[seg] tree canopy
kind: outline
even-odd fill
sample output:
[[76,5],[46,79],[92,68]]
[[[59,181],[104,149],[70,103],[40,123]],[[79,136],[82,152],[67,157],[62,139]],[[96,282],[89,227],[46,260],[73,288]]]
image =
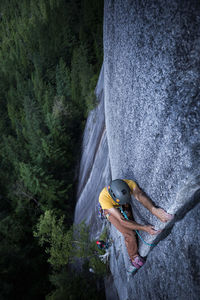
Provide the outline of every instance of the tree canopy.
[[88,112],[95,104],[94,90],[102,62],[103,53],[102,44],[103,1],[83,0],[9,0],[0,2],[0,131],[1,135],[0,148],[0,233],[1,240],[0,249],[0,299],[42,299],[54,288],[49,283],[50,267],[47,261],[48,255],[44,253],[36,238],[33,237],[33,231],[41,216],[48,210],[56,210],[58,216],[65,215],[65,226],[69,229],[73,221],[73,214],[75,203],[75,196],[76,180],[75,171],[77,166],[82,133]]

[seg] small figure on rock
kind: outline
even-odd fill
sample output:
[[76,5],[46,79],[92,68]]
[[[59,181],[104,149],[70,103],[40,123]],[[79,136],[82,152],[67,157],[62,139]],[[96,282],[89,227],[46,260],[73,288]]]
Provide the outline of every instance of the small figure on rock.
[[[139,255],[137,242],[136,235],[136,230],[142,230],[152,235],[155,235],[161,232],[161,230],[155,230],[154,226],[150,225],[141,225],[135,222],[132,215],[131,205],[130,204],[132,195],[145,207],[154,215],[158,218],[163,222],[170,221],[174,216],[164,211],[164,209],[155,207],[152,202],[142,190],[138,186],[135,181],[124,179],[117,179],[112,181],[108,187],[104,187],[99,196],[99,202],[104,213],[104,214],[111,224],[115,226],[115,228],[121,232],[124,237],[127,249],[130,259],[131,263],[137,271],[145,262],[143,258]],[[119,212],[120,207],[123,214]]]
[[96,240],[97,247],[101,250],[107,250],[109,247],[109,243],[102,240],[98,240],[97,242]]

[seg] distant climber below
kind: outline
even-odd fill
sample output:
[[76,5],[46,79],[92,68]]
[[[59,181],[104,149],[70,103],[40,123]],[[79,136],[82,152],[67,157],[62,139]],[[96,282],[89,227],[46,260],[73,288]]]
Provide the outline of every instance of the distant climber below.
[[[139,187],[134,181],[125,179],[117,179],[112,181],[108,187],[104,187],[99,196],[99,202],[105,216],[115,228],[121,232],[124,237],[125,242],[132,266],[138,270],[144,263],[144,259],[139,255],[135,230],[142,230],[152,235],[155,235],[161,232],[161,230],[155,230],[152,225],[141,225],[137,223],[133,220],[132,212],[130,203],[131,201],[131,194],[145,207],[154,215],[159,218],[162,222],[166,222],[172,219],[174,216],[164,211],[164,209],[155,207],[152,202],[147,196]],[[119,208],[122,208],[126,213],[128,220],[126,219],[120,211]]]

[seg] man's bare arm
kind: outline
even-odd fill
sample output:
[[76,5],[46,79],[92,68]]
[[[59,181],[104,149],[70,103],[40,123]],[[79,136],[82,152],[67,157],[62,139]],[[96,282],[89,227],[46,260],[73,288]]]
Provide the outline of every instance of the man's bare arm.
[[129,229],[136,230],[142,230],[148,232],[150,234],[154,235],[159,233],[161,231],[156,231],[152,225],[141,225],[137,223],[134,221],[130,220],[126,220],[116,208],[112,208],[107,211],[119,221],[121,225]]
[[152,210],[154,207],[153,203],[152,202],[138,186],[133,190],[133,194],[136,199],[141,203],[142,203],[144,207],[148,209],[151,213],[153,213]]
[[153,204],[152,202],[141,189],[137,186],[133,191],[133,194],[136,199],[143,204],[143,206],[147,208],[152,214],[159,218],[162,222],[166,222],[172,219],[174,216],[166,212],[165,211],[164,209],[160,208],[156,208]]

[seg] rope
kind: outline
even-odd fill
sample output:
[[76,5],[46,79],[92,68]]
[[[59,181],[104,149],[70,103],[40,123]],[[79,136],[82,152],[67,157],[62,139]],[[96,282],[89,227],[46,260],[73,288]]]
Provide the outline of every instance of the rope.
[[[148,243],[145,241],[144,240],[141,236],[137,230],[135,230],[140,239],[147,245],[150,246],[154,247],[152,246],[156,246],[157,245]],[[126,214],[123,210],[122,207],[119,207],[121,212],[125,218],[125,219],[129,220]]]

